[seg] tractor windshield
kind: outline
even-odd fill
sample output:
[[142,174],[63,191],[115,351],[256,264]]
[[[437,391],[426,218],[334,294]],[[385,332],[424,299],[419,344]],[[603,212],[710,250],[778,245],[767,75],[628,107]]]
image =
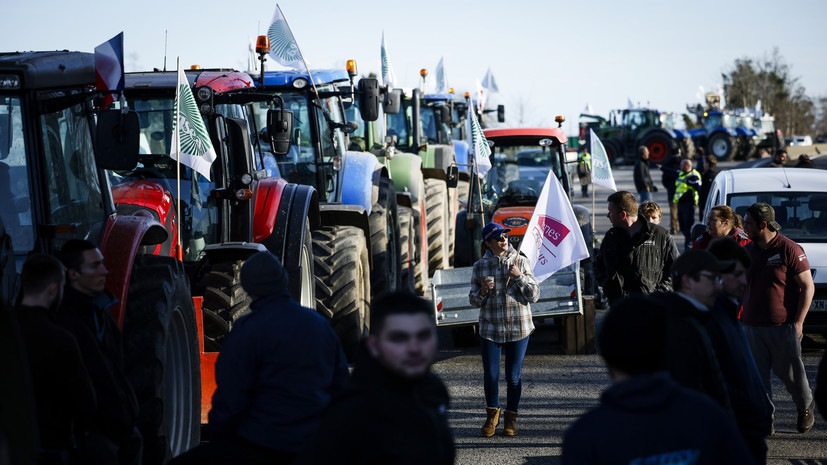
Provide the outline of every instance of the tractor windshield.
[[408,123],[412,117],[412,108],[407,101],[403,101],[402,110],[395,114],[386,114],[387,128],[387,136],[397,136],[397,145],[400,147],[410,147],[411,143],[410,137],[412,137]]
[[144,99],[129,98],[127,103],[130,109],[138,113],[140,125],[138,166],[131,170],[117,171],[110,173],[110,181],[114,187],[113,194],[117,202],[121,198],[128,202],[136,192],[146,187],[146,180],[162,187],[172,195],[175,204],[181,199],[181,243],[184,248],[185,261],[196,261],[205,244],[219,242],[218,218],[219,210],[217,200],[210,197],[210,192],[217,187],[216,161],[212,166],[210,180],[183,164],[178,164],[176,160],[169,156],[173,135],[172,130],[174,106],[174,99],[170,98]]
[[32,206],[30,200],[34,197],[29,188],[26,153],[27,145],[23,130],[23,122],[21,108],[21,99],[14,97],[1,97],[0,102],[0,216],[6,232],[10,235],[15,254],[23,257],[34,249],[35,233],[32,223]]
[[733,129],[736,127],[736,119],[734,115],[718,114],[711,114],[706,118],[705,127],[708,132],[721,127]]
[[[320,166],[331,165],[334,157],[342,155],[346,149],[344,133],[336,126],[345,122],[339,97],[316,99],[312,90],[274,90],[272,95],[279,95],[283,100],[285,109],[293,112],[293,129],[289,154],[276,157],[274,162],[268,162],[269,156],[265,156],[265,167],[269,175],[282,177],[291,183],[318,186],[317,172]],[[254,103],[251,117],[255,119],[255,126],[261,128],[266,127],[267,110],[271,108],[268,103]],[[335,91],[332,85],[316,86],[320,93]],[[317,130],[321,140],[316,140],[313,130]],[[316,156],[317,146],[321,152],[319,161]],[[263,144],[262,149],[267,150],[269,145]]]
[[[558,151],[560,146],[520,145],[499,145],[495,143],[492,149],[492,166],[482,181],[482,200],[483,210],[488,216],[499,208],[517,206],[535,206],[550,169],[559,180],[563,175],[563,169],[561,165]],[[478,205],[480,200],[478,195],[471,198],[472,204]]]
[[422,105],[420,119],[421,119],[423,135],[426,137],[429,144],[447,144],[450,139],[450,129],[448,125],[443,123],[438,116],[434,106],[426,105]]

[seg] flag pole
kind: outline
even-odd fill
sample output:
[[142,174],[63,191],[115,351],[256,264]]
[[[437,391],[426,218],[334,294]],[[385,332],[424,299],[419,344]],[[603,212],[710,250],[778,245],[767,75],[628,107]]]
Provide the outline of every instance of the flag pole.
[[[177,99],[175,111],[177,132],[175,130],[176,144],[178,151],[176,155],[176,183],[177,187],[176,216],[176,242],[177,244],[175,252],[178,259],[183,260],[181,237],[181,208],[180,169],[180,155],[181,151],[180,134],[181,127],[180,114],[181,101],[180,94],[180,88],[176,84]],[[177,59],[176,80],[177,83],[177,73],[180,72],[180,55]]]

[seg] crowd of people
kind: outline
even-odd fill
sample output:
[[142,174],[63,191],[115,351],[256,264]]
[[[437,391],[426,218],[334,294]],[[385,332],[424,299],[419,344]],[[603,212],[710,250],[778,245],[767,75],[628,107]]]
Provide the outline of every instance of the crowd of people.
[[[664,212],[650,195],[658,190],[650,178],[648,149],[642,148],[634,173],[640,204],[633,192],[617,191],[607,198],[608,229],[595,258],[596,277],[611,306],[598,335],[598,348],[612,379],[598,406],[574,422],[565,434],[562,463],[766,463],[768,438],[775,430],[771,375],[776,374],[797,406],[796,431],[807,434],[815,422],[815,406],[827,410],[827,375],[823,361],[815,393],[808,382],[801,351],[802,328],[814,294],[812,274],[803,248],[783,235],[772,206],[758,202],[748,208],[743,219],[726,205],[713,206],[706,219],[706,232],[691,238],[688,231],[709,176],[716,174],[715,157],[705,157],[703,175],[684,159],[674,168],[661,167],[670,207],[686,240],[681,254],[670,230],[660,225]],[[170,464],[310,464],[323,463],[452,464],[456,456],[453,435],[448,422],[449,394],[443,382],[431,371],[438,349],[431,303],[403,290],[376,297],[371,304],[370,329],[355,358],[352,374],[335,332],[324,317],[290,299],[286,269],[270,251],[249,256],[240,270],[240,285],[251,298],[250,313],[235,321],[215,365],[216,386],[207,428],[209,440],[173,459]],[[138,428],[139,406],[125,371],[122,333],[108,309],[116,300],[106,289],[107,270],[101,250],[86,240],[69,240],[56,256],[32,254],[21,269],[21,295],[13,312],[29,362],[35,405],[39,464],[141,464],[145,448]],[[492,437],[502,423],[501,436],[517,436],[523,362],[534,326],[530,307],[541,295],[529,261],[508,240],[509,229],[491,222],[482,229],[483,257],[473,265],[468,302],[480,309],[479,330],[484,406],[480,436]],[[506,404],[501,408],[499,390],[501,357],[505,359]]]
[[[597,253],[595,267],[597,278],[611,306],[597,343],[615,383],[604,395],[600,406],[577,422],[567,433],[564,449],[564,463],[610,463],[606,457],[624,458],[625,463],[658,463],[666,457],[677,457],[683,454],[735,458],[747,450],[756,463],[766,463],[766,438],[775,432],[772,398],[771,373],[781,380],[797,408],[796,430],[803,435],[814,425],[816,398],[827,396],[827,387],[822,384],[816,396],[809,386],[801,351],[802,327],[814,295],[812,273],[803,248],[782,234],[772,206],[758,202],[747,208],[743,221],[728,205],[713,206],[707,217],[706,231],[687,243],[681,255],[670,232],[658,225],[663,216],[659,206],[643,194],[640,207],[633,193],[621,191],[608,195],[607,216],[612,224]],[[626,435],[603,435],[608,420],[639,425],[634,431],[655,430],[667,414],[674,424],[693,425],[704,415],[724,418],[711,435],[699,434],[663,438],[662,442],[637,440]],[[683,160],[672,199],[680,207],[688,192],[680,186],[691,186],[692,168]],[[690,394],[703,394],[708,403],[678,414],[673,402]],[[688,204],[695,205],[701,191],[692,193]],[[714,161],[706,159],[707,171],[716,167]],[[687,398],[683,402],[691,406],[699,401]],[[684,211],[687,222],[695,217]],[[732,431],[740,433],[734,441]]]

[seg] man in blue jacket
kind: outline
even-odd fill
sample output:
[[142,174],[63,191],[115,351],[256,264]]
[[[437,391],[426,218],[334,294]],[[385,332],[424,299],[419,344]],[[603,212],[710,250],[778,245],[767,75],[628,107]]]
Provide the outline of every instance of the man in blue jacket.
[[333,397],[342,391],[348,380],[348,366],[338,338],[324,317],[292,300],[287,289],[288,277],[280,261],[268,251],[253,254],[243,265],[240,274],[241,285],[252,299],[251,312],[235,322],[225,341],[216,363],[216,391],[213,398],[208,427],[210,442],[197,447],[177,459],[175,464],[289,464],[318,428],[323,412]]

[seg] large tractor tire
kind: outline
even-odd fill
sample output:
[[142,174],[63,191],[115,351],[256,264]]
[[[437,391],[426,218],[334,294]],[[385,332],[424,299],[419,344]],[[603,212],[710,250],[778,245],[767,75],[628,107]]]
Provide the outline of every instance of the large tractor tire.
[[449,246],[448,242],[450,229],[449,224],[448,192],[445,182],[439,179],[430,178],[425,180],[427,234],[429,278],[438,269],[446,269],[449,265]]
[[244,260],[235,260],[233,261],[213,264],[210,270],[201,281],[199,287],[204,287],[204,300],[202,310],[204,319],[205,351],[219,351],[224,339],[229,332],[233,323],[243,316],[250,312],[251,297],[243,290],[240,281],[240,271]]
[[378,202],[372,206],[371,213],[369,217],[371,237],[371,251],[373,255],[373,268],[371,272],[371,287],[375,295],[396,290],[399,285],[401,277],[400,248],[400,233],[396,194],[392,181],[384,176],[380,181],[379,188]]
[[735,144],[732,136],[731,136],[725,132],[717,132],[710,137],[707,147],[707,153],[714,155],[719,161],[726,161],[731,160],[734,154]]
[[414,279],[416,263],[415,258],[415,236],[413,216],[413,211],[411,207],[403,206],[398,206],[399,222],[399,237],[400,249],[401,279],[400,288],[414,292]]
[[[316,306],[315,288],[314,261],[312,246],[312,238],[309,221],[306,221],[304,232],[305,237],[302,243],[302,248],[300,257],[299,257],[301,269],[301,291],[299,303],[304,307],[312,309]],[[291,279],[295,279],[293,276]]]
[[606,152],[607,157],[611,166],[616,166],[622,161],[624,157],[622,148],[618,142],[610,140],[604,143],[604,148]]
[[370,303],[371,289],[369,275],[369,258],[363,230],[352,226],[326,226],[313,232],[313,245],[315,260],[317,311],[329,319],[341,342],[348,360],[353,361],[359,344],[369,329]]
[[648,147],[651,162],[656,163],[661,163],[673,153],[673,140],[663,133],[653,133],[644,137],[641,141],[640,145]]
[[754,155],[756,151],[756,147],[752,138],[748,136],[739,136],[738,150],[737,159],[746,161],[750,160]]
[[429,265],[427,257],[423,257],[422,253],[423,249],[421,245],[427,239],[423,236],[422,229],[422,225],[425,219],[418,211],[414,210],[413,213],[414,233],[413,237],[414,241],[412,248],[415,252],[413,259],[414,261],[414,291],[417,295],[424,296],[428,285]]
[[200,437],[201,389],[198,336],[194,309],[188,281],[182,263],[171,257],[141,255],[136,258],[129,287],[123,334],[126,374],[141,406],[137,425],[143,437],[143,464],[161,464],[197,445]]

